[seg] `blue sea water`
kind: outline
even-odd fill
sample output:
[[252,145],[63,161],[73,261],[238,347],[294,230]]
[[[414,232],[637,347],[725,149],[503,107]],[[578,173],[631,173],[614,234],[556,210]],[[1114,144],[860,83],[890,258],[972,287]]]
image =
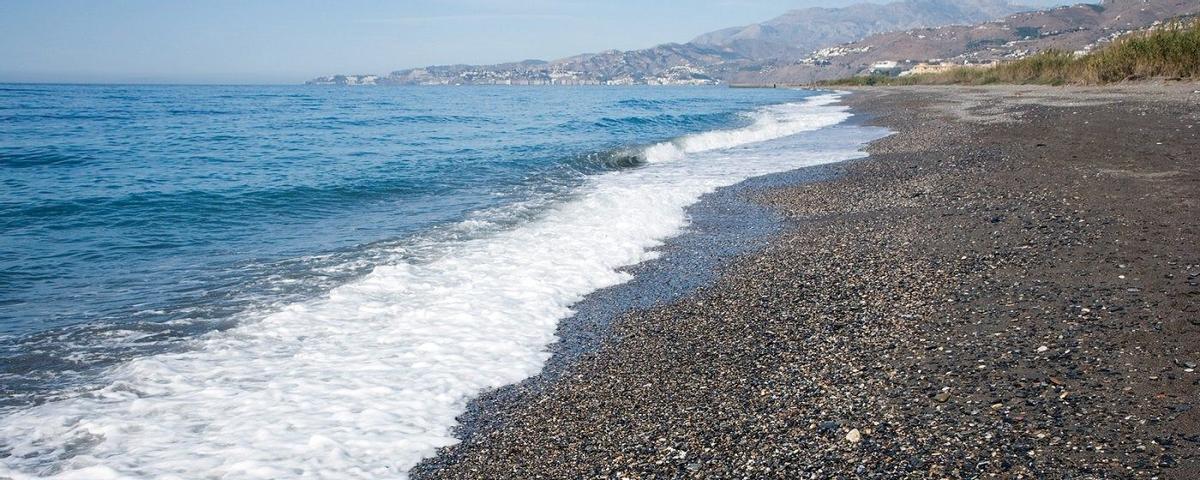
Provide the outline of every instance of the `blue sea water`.
[[0,85],[0,477],[55,476],[66,478],[188,478],[397,477],[437,448],[455,442],[449,432],[471,395],[534,375],[544,361],[558,322],[584,294],[629,280],[621,268],[654,257],[654,248],[687,226],[686,207],[713,190],[751,177],[861,156],[860,147],[874,132],[839,125],[850,116],[829,93],[793,90],[678,87],[578,88],[500,87],[118,86]]
[[[373,268],[381,253],[376,244],[402,242],[431,229],[501,205],[563,194],[590,174],[637,165],[637,147],[689,133],[742,125],[749,121],[742,113],[763,105],[795,100],[805,95],[797,91],[700,88],[325,88],[298,86],[114,86],[0,85],[0,376],[0,396],[47,388],[43,380],[62,377],[61,369],[89,368],[163,346],[164,341],[228,325],[238,312],[261,302],[277,303],[317,294]],[[104,343],[105,337],[125,337],[125,341]],[[79,359],[76,365],[62,365],[66,357]]]

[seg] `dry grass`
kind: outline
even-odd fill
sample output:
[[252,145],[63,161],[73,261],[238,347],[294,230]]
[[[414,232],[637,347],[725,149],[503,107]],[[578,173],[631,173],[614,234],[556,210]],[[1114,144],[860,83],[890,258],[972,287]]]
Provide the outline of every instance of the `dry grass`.
[[988,68],[959,68],[944,72],[899,77],[879,76],[854,77],[824,83],[828,85],[972,85],[1001,84],[1095,85],[1154,77],[1200,79],[1200,21],[1171,23],[1150,31],[1128,35],[1094,52],[1081,56],[1059,51],[1048,51]]

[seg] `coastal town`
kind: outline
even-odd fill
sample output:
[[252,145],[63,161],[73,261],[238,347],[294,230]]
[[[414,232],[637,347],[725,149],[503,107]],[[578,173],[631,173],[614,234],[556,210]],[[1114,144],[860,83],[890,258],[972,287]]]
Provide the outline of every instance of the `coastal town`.
[[340,75],[320,77],[307,83],[314,85],[375,85],[391,83],[422,85],[644,85],[716,85],[722,82],[712,77],[702,68],[686,64],[668,67],[664,70],[648,74],[624,73],[614,76],[599,75],[585,71],[560,68],[539,69],[535,68],[496,68],[476,67],[461,69],[432,67],[404,72],[387,77],[375,75]]
[[398,70],[386,75],[367,74],[322,76],[306,82],[311,85],[639,85],[804,84],[858,75],[904,76],[940,72],[959,67],[982,68],[1051,50],[1083,55],[1126,35],[1161,27],[1167,18],[1188,19],[1200,13],[1200,4],[1167,0],[1149,0],[1145,2],[1108,2],[1101,4],[1082,4],[1035,11],[1025,11],[973,24],[955,22],[894,31],[883,31],[861,38],[825,44],[809,43],[815,47],[808,50],[760,32],[781,31],[788,25],[768,24],[747,31],[761,36],[748,45],[747,32],[737,33],[737,38],[727,39],[715,32],[684,44],[665,44],[646,49],[583,54],[552,61],[531,60],[493,65],[445,65]]

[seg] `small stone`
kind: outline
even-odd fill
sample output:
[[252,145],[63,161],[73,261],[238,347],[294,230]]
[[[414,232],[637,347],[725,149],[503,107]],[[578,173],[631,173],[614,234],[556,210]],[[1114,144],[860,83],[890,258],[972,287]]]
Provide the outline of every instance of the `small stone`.
[[951,395],[948,391],[943,391],[934,396],[934,400],[940,403],[944,403],[948,401]]
[[1004,407],[1003,403],[994,403],[996,404],[992,404],[991,407],[994,410],[999,410],[1003,408]]
[[848,432],[846,436],[846,440],[852,443],[859,443],[862,438],[861,434],[858,429],[853,429]]
[[1039,353],[1043,353],[1049,350],[1049,347],[1042,345],[1037,348],[1037,352]]

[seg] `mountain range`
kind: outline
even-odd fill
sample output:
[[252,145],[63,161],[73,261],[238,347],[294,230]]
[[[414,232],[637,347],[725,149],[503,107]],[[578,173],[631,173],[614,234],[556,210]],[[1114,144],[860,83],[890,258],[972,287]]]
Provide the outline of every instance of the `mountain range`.
[[1071,52],[1085,53],[1130,32],[1144,30],[1170,19],[1200,15],[1200,0],[1107,0],[1096,4],[1080,4],[1019,13],[977,24],[919,28],[875,34],[855,41],[816,51],[799,60],[784,59],[766,60],[757,71],[742,71],[725,78],[728,82],[753,84],[774,83],[807,83],[867,73],[878,68],[895,73],[931,63],[945,65],[986,65],[994,62],[1015,59],[1049,49]]
[[888,4],[859,4],[843,8],[811,8],[794,10],[768,21],[747,26],[724,29],[698,36],[689,44],[716,47],[732,51],[747,59],[788,59],[801,58],[820,48],[860,39],[872,34],[914,28],[958,24],[972,24],[997,18],[1032,8],[1015,5],[1003,0],[910,0]]
[[685,44],[671,43],[640,50],[620,51],[614,50],[573,56],[552,61],[534,60],[492,65],[447,65],[401,70],[385,75],[335,75],[309,80],[308,84],[370,85],[375,84],[453,85],[457,84],[622,85],[636,84],[803,83],[867,72],[882,62],[895,69],[927,62],[976,62],[1016,57],[1045,48],[1086,49],[1126,31],[1144,28],[1164,18],[1200,13],[1200,0],[1105,0],[1101,3],[1037,10],[1002,0],[905,0],[887,4],[860,4],[842,8],[810,8],[795,10],[765,22],[706,33]]

